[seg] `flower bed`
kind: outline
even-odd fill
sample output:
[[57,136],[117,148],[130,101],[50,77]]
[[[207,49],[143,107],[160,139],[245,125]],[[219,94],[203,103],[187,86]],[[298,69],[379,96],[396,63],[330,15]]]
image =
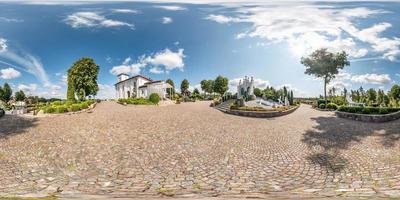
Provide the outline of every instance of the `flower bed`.
[[45,113],[51,114],[56,113],[79,112],[78,111],[86,109],[96,102],[95,100],[85,100],[87,101],[78,102],[72,103],[74,102],[70,102],[56,101],[48,105],[47,105],[40,107],[40,111],[41,110]]
[[230,107],[232,108],[226,111],[226,113],[235,115],[252,117],[263,118],[268,118],[281,116],[289,114],[295,111],[299,106],[299,105],[296,106],[280,107],[272,109],[267,109],[260,107],[246,107],[248,106],[242,107],[238,107],[234,105]]
[[400,118],[400,108],[389,108],[367,107],[349,107],[345,106],[347,107],[340,107],[335,113],[337,117],[343,118],[350,119],[358,121],[371,122],[386,122],[398,119]]

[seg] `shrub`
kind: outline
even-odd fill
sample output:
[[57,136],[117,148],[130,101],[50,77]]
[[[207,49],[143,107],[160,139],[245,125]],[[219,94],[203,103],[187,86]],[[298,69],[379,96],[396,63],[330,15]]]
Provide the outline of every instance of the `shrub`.
[[319,108],[321,109],[325,109],[326,107],[324,103],[320,103],[322,104],[319,104]]
[[149,101],[153,103],[154,104],[158,104],[160,100],[160,98],[158,94],[156,93],[152,93],[149,98]]
[[79,104],[72,104],[70,107],[70,111],[72,112],[76,112],[80,110],[81,110],[81,105]]
[[396,112],[400,110],[400,108],[396,108],[378,107],[356,107],[342,106],[338,108],[338,111],[351,113],[366,114],[386,114]]
[[87,109],[89,106],[87,102],[82,102],[80,103],[81,109]]
[[42,109],[44,112],[45,113],[54,113],[56,111],[55,107],[51,106],[47,106]]
[[55,109],[56,113],[63,113],[68,112],[68,110],[66,106],[62,105],[61,106],[57,106]]
[[326,109],[337,110],[338,109],[338,105],[337,105],[334,103],[328,103],[326,107],[328,108]]
[[63,102],[61,101],[56,101],[52,102],[52,105],[57,106],[59,106],[63,104]]

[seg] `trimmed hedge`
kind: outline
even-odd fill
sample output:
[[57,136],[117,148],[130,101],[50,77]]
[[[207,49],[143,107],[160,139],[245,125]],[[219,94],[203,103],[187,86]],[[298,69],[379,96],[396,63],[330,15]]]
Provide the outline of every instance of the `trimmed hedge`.
[[318,108],[323,109],[327,108],[326,107],[324,103],[320,103],[322,104],[319,104]]
[[142,105],[153,105],[153,104],[150,100],[142,98],[130,98],[126,99],[119,99],[118,102],[123,104],[127,104]]
[[156,93],[152,93],[149,97],[149,101],[153,103],[154,104],[158,104],[160,100],[160,98],[158,94]]
[[58,113],[75,112],[79,111],[83,109],[86,109],[96,101],[93,100],[87,100],[79,103],[75,103],[68,101],[63,101],[65,102],[60,101],[56,101],[52,103],[49,105],[41,107],[41,111],[42,109],[44,113]]
[[362,114],[372,114],[376,115],[383,114],[387,114],[396,112],[400,111],[400,108],[379,107],[356,107],[342,106],[338,108],[338,111],[343,112],[353,113]]
[[81,105],[79,104],[72,104],[70,107],[70,111],[72,112],[76,112],[81,110]]
[[337,105],[334,103],[328,103],[326,107],[327,109],[336,110],[338,109],[338,105]]

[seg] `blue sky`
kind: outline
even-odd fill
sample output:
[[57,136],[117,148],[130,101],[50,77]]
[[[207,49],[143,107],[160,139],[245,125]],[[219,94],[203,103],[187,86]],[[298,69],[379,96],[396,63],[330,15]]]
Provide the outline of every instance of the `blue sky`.
[[188,79],[192,88],[199,87],[199,82],[203,79],[213,79],[220,74],[229,78],[232,91],[241,77],[254,76],[258,87],[274,86],[281,87],[285,85],[294,90],[295,96],[315,96],[322,93],[322,82],[304,74],[305,67],[300,64],[300,58],[321,47],[334,51],[345,50],[350,55],[351,65],[345,68],[330,85],[339,89],[345,87],[349,89],[374,87],[389,90],[391,85],[400,81],[400,3],[392,2],[316,2],[306,1],[301,3],[272,1],[268,3],[243,1],[236,3],[225,2],[189,1],[181,0],[177,2],[165,0],[155,2],[84,2],[42,1],[0,2],[0,83],[9,82],[15,90],[23,89],[27,94],[63,98],[66,92],[66,72],[73,62],[82,57],[92,57],[100,67],[99,80],[100,86],[99,97],[114,98],[113,85],[116,81],[116,74],[123,72],[133,75],[139,73],[154,79],[163,79],[172,78],[178,87],[183,78]]

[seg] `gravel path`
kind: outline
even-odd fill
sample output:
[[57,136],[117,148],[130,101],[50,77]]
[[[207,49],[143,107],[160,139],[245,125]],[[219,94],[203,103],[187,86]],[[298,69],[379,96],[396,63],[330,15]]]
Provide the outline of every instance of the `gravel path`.
[[32,119],[28,118],[6,116],[0,119],[0,196],[19,195],[42,195],[55,194],[63,196],[86,195],[135,196],[153,197],[159,195],[182,197],[232,196],[265,197],[274,195],[283,196],[361,196],[400,197],[400,120],[378,124],[371,124],[336,118],[333,113],[317,111],[303,105],[292,114],[277,118],[269,119],[247,118],[225,114],[209,107],[209,102],[200,102],[166,106],[124,106],[111,102],[104,102],[97,105],[93,112],[70,115],[63,115]]

